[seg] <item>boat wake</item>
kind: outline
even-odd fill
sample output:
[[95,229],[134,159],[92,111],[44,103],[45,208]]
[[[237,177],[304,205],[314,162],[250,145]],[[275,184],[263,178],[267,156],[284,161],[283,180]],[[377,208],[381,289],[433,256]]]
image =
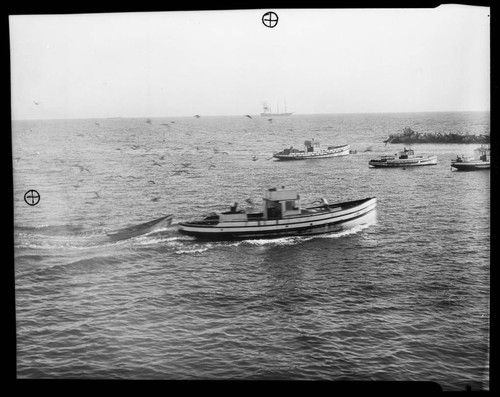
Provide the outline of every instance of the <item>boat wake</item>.
[[14,242],[14,247],[18,249],[31,249],[52,250],[56,249],[75,250],[85,250],[102,248],[115,246],[144,245],[155,244],[166,237],[178,232],[170,227],[164,227],[150,231],[138,236],[119,239],[113,239],[108,236],[105,229],[86,230],[83,226],[66,225],[64,226],[20,227],[15,227]]
[[42,250],[46,251],[55,250],[100,250],[110,248],[131,249],[157,249],[164,250],[181,255],[194,255],[215,249],[221,249],[242,246],[261,246],[265,247],[295,245],[318,239],[336,239],[356,234],[376,223],[376,210],[372,212],[348,225],[342,231],[308,236],[295,236],[267,239],[253,239],[233,241],[201,241],[193,237],[187,236],[179,233],[175,224],[168,225],[139,235],[120,240],[110,239],[104,229],[92,230],[85,230],[80,226],[65,226],[24,228],[22,227],[16,228],[15,239],[15,249]]

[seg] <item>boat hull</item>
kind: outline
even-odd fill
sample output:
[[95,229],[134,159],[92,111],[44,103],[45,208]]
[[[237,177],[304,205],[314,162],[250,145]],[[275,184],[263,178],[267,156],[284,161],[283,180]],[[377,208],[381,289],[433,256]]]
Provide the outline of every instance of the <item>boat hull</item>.
[[452,162],[450,166],[454,168],[458,171],[472,171],[485,170],[490,169],[490,162],[484,161],[480,161],[476,162],[470,161],[472,162]]
[[296,236],[307,236],[341,231],[348,228],[376,210],[376,198],[369,198],[340,204],[328,205],[329,210],[318,211],[317,213],[312,212],[307,215],[275,220],[269,220],[234,222],[219,223],[214,225],[202,225],[196,222],[179,222],[179,232],[199,239],[212,240],[234,240],[257,239],[269,239]]
[[278,160],[285,161],[303,160],[312,159],[316,159],[336,157],[349,155],[350,146],[346,144],[345,146],[341,146],[334,149],[308,153],[304,152],[299,153],[281,154],[277,153],[272,156]]
[[380,168],[408,167],[422,166],[431,165],[437,165],[437,156],[432,156],[428,157],[407,159],[387,160],[369,160],[369,166]]
[[292,112],[288,112],[290,113],[261,113],[260,115],[263,117],[274,117],[287,116],[291,116],[292,114]]

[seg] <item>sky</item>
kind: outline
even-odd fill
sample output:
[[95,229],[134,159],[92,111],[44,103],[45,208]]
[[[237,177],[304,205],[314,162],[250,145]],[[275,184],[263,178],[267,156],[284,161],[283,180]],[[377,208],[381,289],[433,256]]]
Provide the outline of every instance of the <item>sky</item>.
[[266,101],[273,111],[286,109],[299,114],[453,111],[490,111],[490,11],[487,7],[446,5],[431,9],[276,9],[279,19],[275,28],[267,28],[262,22],[262,15],[269,10],[233,10],[37,15],[15,15],[9,17],[11,70],[11,94],[12,120],[78,118],[208,116],[258,114]]

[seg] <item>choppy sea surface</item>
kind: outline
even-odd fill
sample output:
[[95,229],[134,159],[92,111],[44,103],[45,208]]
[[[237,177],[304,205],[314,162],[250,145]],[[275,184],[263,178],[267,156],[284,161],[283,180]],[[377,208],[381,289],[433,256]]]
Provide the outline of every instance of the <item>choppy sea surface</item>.
[[[434,381],[445,390],[489,390],[490,228],[490,171],[457,172],[450,169],[450,160],[460,154],[471,155],[477,145],[447,144],[413,144],[414,152],[438,155],[437,166],[398,169],[369,169],[368,160],[403,149],[401,145],[384,145],[383,140],[407,126],[418,132],[490,133],[490,112],[441,113],[302,115],[272,119],[258,116],[134,118],[68,120],[12,121],[17,378],[24,379],[196,379],[390,381]],[[324,196],[330,203],[375,196],[378,202],[376,216],[367,224],[329,235],[236,242],[201,242],[177,233],[176,223],[225,209],[236,200],[244,208],[251,198],[258,208],[265,189],[282,186],[299,190],[304,206]],[[345,157],[281,163],[270,158],[272,153],[313,138],[326,145],[349,144],[357,153]],[[173,225],[129,239],[111,241],[105,231],[149,221],[165,214],[175,214]],[[41,195],[38,205],[28,206],[23,195],[33,188]]]

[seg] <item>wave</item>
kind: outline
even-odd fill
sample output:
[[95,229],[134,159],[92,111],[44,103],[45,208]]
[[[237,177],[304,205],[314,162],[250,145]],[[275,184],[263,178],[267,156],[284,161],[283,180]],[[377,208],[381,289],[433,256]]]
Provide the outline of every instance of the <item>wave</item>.
[[33,232],[37,234],[51,235],[60,235],[75,234],[81,233],[85,228],[81,225],[76,225],[67,224],[63,225],[50,225],[30,226],[14,225],[14,231],[21,233],[28,233]]
[[65,249],[88,249],[127,244],[130,244],[131,240],[133,244],[146,245],[162,242],[167,238],[171,238],[173,231],[171,227],[166,227],[153,230],[138,236],[120,239],[112,239],[106,233],[107,229],[102,228],[90,229],[80,225],[69,225],[22,226],[18,225],[14,227],[15,233],[15,248],[50,249],[64,248]]

